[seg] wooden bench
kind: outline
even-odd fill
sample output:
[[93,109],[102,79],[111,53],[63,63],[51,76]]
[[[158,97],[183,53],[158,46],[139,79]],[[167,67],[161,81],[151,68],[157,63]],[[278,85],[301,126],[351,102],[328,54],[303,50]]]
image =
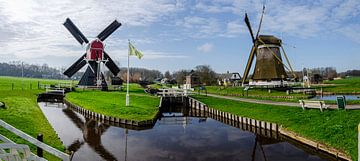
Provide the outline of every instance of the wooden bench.
[[307,108],[319,108],[322,113],[324,108],[325,109],[326,109],[330,106],[325,105],[325,102],[324,101],[320,101],[306,100],[299,100],[301,106],[304,111]]

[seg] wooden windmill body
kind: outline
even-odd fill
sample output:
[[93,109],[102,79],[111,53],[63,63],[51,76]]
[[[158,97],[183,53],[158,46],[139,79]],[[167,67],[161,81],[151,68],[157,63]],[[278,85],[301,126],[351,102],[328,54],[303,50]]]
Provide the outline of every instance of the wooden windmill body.
[[[246,67],[244,73],[242,83],[243,87],[247,82],[249,86],[250,85],[274,85],[281,86],[286,85],[286,81],[290,79],[285,69],[289,70],[293,74],[294,78],[296,77],[293,71],[289,61],[283,48],[281,39],[271,35],[259,35],[260,29],[265,7],[263,9],[263,13],[261,17],[260,24],[256,36],[254,37],[250,23],[246,13],[245,16],[245,22],[248,28],[252,38],[253,44]],[[255,57],[256,57],[255,61],[255,67],[252,76],[248,78],[250,71],[251,67]],[[289,67],[287,67],[282,59],[282,54],[283,54]],[[252,81],[245,82],[250,79]]]

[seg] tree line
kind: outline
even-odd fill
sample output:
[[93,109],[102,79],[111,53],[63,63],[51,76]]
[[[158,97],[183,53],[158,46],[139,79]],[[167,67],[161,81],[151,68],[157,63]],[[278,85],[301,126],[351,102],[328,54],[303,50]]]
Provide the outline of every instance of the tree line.
[[15,62],[4,63],[0,63],[0,75],[3,76],[8,76],[21,77],[21,76],[34,78],[38,78],[57,79],[63,79],[67,78],[57,69],[52,67],[50,67],[46,64],[40,65],[28,64],[24,64],[18,61],[13,61]]
[[[181,69],[173,72],[167,71],[163,73],[158,70],[154,70],[143,68],[138,68],[134,67],[129,69],[130,73],[130,82],[135,82],[144,81],[153,82],[165,78],[176,84],[184,84],[187,75],[191,74],[195,74],[200,77],[200,82],[205,85],[213,85],[217,83],[217,80],[222,78],[227,74],[221,73],[217,73],[208,65],[198,65],[191,69]],[[23,73],[24,77],[38,78],[57,79],[70,79],[61,73],[66,69],[64,68],[57,68],[51,67],[46,64],[41,65],[29,64],[23,64],[17,60],[13,62],[5,63],[0,63],[0,76],[10,76],[21,77]],[[324,79],[332,79],[339,76],[343,77],[346,76],[360,76],[360,70],[349,70],[345,72],[338,73],[334,67],[324,67],[320,68],[304,69],[300,71],[295,71],[298,77],[302,78],[302,75],[306,75],[307,73],[320,75]],[[123,81],[127,80],[127,68],[122,67],[124,68],[120,68],[120,72],[118,75]],[[79,80],[84,72],[79,71],[71,79]],[[113,75],[109,71],[105,72],[106,78],[110,79]]]

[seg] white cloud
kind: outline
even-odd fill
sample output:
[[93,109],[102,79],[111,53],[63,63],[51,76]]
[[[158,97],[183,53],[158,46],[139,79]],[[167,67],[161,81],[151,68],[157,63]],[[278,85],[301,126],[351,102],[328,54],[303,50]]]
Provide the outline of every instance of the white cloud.
[[[79,1],[65,0],[60,1],[34,0],[14,0],[8,1],[4,0],[0,0],[1,5],[0,8],[0,33],[3,37],[0,41],[0,45],[5,52],[0,53],[3,61],[11,61],[2,54],[10,54],[14,56],[13,59],[27,60],[42,59],[52,56],[72,56],[76,57],[85,51],[84,47],[80,46],[70,33],[66,30],[62,24],[65,21],[66,17],[70,17],[78,28],[91,40],[93,38],[116,18],[124,25],[117,30],[121,30],[135,26],[148,26],[156,22],[165,20],[171,14],[181,10],[181,2],[153,1],[120,1],[112,0],[104,2],[93,0],[83,0]],[[117,37],[113,36],[108,38],[110,45],[116,44]],[[152,43],[151,39],[144,38],[137,40],[143,43]],[[48,60],[48,64],[58,60]]]
[[176,23],[178,26],[186,28],[185,29],[184,33],[185,31],[187,34],[187,36],[195,38],[202,38],[211,36],[215,36],[221,32],[221,28],[220,23],[217,19],[213,18],[208,18],[196,16],[188,16],[181,20]]
[[338,31],[343,34],[347,37],[354,41],[358,43],[360,43],[360,32],[354,32],[360,29],[360,24],[355,24],[357,25],[351,24],[350,25],[346,25],[346,26],[339,29]]
[[206,43],[197,47],[197,50],[205,53],[211,52],[213,49],[213,44],[209,43]]
[[222,34],[220,34],[220,36],[229,37],[235,37],[240,35],[240,33],[245,33],[246,31],[245,25],[242,25],[240,21],[235,20],[235,21],[228,22],[226,25],[226,29],[224,33]]
[[[261,33],[266,34],[285,34],[293,36],[297,36],[305,38],[326,35],[342,30],[347,22],[353,22],[359,25],[360,22],[355,20],[359,19],[360,13],[360,1],[356,0],[347,0],[343,1],[339,0],[327,1],[295,1],[273,0],[271,1],[266,1],[266,6],[265,15],[262,27]],[[250,20],[254,31],[256,32],[257,30],[262,8],[263,2],[262,0],[220,0],[208,1],[198,1],[195,6],[198,11],[206,13],[219,14],[229,14],[231,13],[239,17],[226,22],[222,20],[223,26],[222,33],[218,34],[218,36],[234,37],[238,36],[241,31],[240,26],[244,26],[243,17],[245,12],[249,13]],[[226,19],[226,17],[221,17],[222,19]],[[240,23],[235,23],[237,21]]]

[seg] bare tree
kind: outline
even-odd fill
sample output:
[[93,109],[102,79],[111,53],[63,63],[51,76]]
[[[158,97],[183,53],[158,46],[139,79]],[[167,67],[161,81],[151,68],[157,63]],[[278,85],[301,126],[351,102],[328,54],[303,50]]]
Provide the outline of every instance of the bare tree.
[[209,65],[199,65],[195,67],[195,70],[196,74],[200,77],[200,82],[206,85],[211,85],[216,83],[217,78],[217,74],[213,71]]
[[169,71],[167,71],[164,73],[164,77],[168,79],[169,80],[173,79],[172,78],[172,77]]

